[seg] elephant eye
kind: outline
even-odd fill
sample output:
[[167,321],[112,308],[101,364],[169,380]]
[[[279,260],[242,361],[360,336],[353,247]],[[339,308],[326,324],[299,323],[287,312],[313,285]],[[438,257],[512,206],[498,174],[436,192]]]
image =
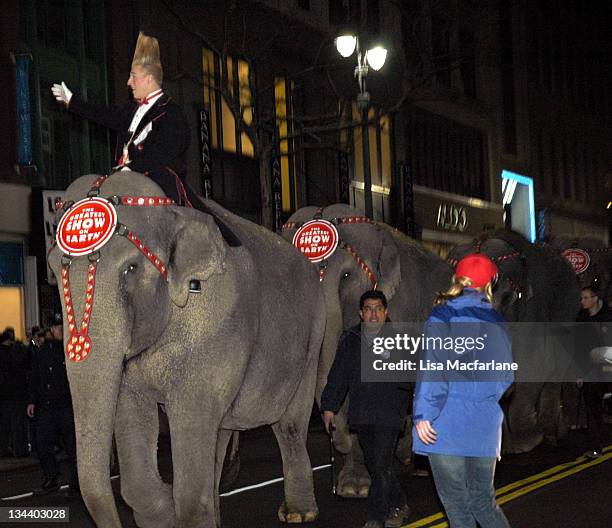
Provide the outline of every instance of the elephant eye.
[[347,271],[348,272],[344,272],[341,278],[342,279],[346,279],[350,277],[351,276],[351,272]]
[[123,272],[124,277],[126,275],[127,275],[132,272],[137,268],[137,265],[135,264],[131,264],[127,266],[127,267]]

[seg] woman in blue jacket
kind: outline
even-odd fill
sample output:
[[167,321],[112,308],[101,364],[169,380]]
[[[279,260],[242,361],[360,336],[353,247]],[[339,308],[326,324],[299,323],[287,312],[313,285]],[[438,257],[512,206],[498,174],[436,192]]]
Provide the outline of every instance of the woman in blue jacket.
[[[508,520],[495,501],[494,476],[496,461],[500,454],[503,413],[498,401],[513,381],[511,343],[504,327],[504,318],[492,307],[492,289],[497,277],[497,266],[483,254],[471,254],[462,259],[457,265],[450,289],[439,295],[428,320],[425,334],[432,346],[424,347],[421,357],[421,370],[415,391],[413,415],[413,449],[416,453],[428,456],[438,494],[444,507],[451,528],[476,528],[476,520],[482,528],[510,527]],[[427,371],[425,365],[442,365],[442,370]],[[435,346],[436,338],[438,343],[451,343],[451,346]]]

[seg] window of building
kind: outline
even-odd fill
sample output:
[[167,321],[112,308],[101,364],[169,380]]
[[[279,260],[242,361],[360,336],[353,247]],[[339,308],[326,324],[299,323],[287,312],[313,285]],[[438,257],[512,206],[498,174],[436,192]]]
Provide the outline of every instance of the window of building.
[[414,183],[442,191],[479,198],[486,199],[487,161],[486,155],[487,143],[485,134],[480,130],[462,125],[445,117],[434,114],[413,106],[405,114],[407,146],[407,155],[413,171]]
[[310,10],[310,0],[298,0],[298,7],[305,10]]
[[44,47],[50,47],[66,49],[66,37],[67,37],[65,12],[67,12],[65,0],[37,0],[36,5],[37,27],[37,37],[40,44]]
[[293,101],[294,83],[278,76],[275,80],[275,112],[279,141],[280,170],[281,174],[282,209],[283,213],[291,212],[297,208],[298,201],[297,194],[297,177],[295,153],[295,140],[290,136],[293,132]]
[[254,150],[253,145],[246,132],[240,130],[239,122],[231,109],[234,106],[238,107],[244,125],[248,126],[252,123],[253,115],[253,103],[249,80],[249,66],[246,61],[229,57],[224,61],[210,50],[203,48],[204,103],[210,113],[211,127],[211,143],[213,148],[236,154],[241,156],[254,157]]
[[[370,107],[368,119],[370,123],[368,130],[371,180],[372,184],[387,189],[391,187],[391,140],[390,136],[391,122],[388,114],[380,115],[377,109]],[[353,130],[354,174],[354,180],[364,182],[364,164],[361,119],[361,115],[354,102],[352,110],[353,123],[357,125]]]

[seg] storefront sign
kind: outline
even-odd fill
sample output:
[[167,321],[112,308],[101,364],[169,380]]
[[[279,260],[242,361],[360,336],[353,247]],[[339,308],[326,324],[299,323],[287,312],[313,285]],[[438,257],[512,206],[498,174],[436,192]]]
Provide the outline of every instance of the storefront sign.
[[453,204],[440,203],[438,207],[437,223],[437,227],[451,231],[457,231],[462,233],[467,229],[468,223],[467,209],[462,206]]

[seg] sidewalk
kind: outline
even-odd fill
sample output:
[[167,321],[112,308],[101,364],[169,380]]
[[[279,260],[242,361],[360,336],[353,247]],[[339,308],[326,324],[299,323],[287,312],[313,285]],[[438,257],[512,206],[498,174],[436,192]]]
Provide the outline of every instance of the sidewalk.
[[38,457],[34,455],[29,456],[16,458],[17,457],[4,457],[0,458],[0,474],[4,472],[32,466],[39,465],[39,461]]

